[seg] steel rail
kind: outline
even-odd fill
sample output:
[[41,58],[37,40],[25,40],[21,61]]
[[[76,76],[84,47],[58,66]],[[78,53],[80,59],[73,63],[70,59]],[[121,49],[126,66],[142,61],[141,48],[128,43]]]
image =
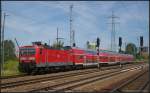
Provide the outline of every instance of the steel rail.
[[40,78],[36,78],[22,81],[15,82],[11,83],[13,82],[1,84],[1,88],[5,88],[14,87],[27,84],[39,82],[43,82],[44,81],[56,79],[68,77],[79,75],[91,73],[99,70],[95,69],[91,71],[80,72],[70,73],[62,75],[56,75],[49,77],[50,76]]
[[72,77],[73,76],[86,74],[91,73],[99,70],[97,69],[95,69],[91,71],[81,72],[69,73],[62,75],[56,75],[49,77],[49,76],[36,79],[38,78],[36,78],[27,80],[15,82],[12,82],[1,84],[1,87],[2,89],[7,88],[14,87],[27,84],[41,82],[51,80],[63,78],[68,77]]
[[138,90],[140,91],[137,93],[143,93],[143,90],[148,86],[149,82],[149,80],[148,80],[142,85],[144,86],[141,86]]
[[[125,72],[129,71],[130,70],[124,71],[120,71],[120,70],[116,72],[113,71],[106,73],[92,76],[80,79],[67,82],[66,82],[59,84],[44,88],[38,89],[34,89],[31,91],[28,92],[36,92],[42,90],[48,90],[52,89],[52,90],[57,87],[59,87],[70,84],[81,82],[82,82],[84,83],[82,83],[73,85],[66,88],[60,89],[53,92],[60,92],[65,90],[72,89],[72,88],[87,84],[93,82],[98,81],[96,80],[102,79],[109,78],[109,77],[117,75],[122,73]],[[86,82],[84,82],[83,81],[89,80],[87,79],[92,79],[94,80],[90,80]],[[139,65],[138,67],[140,67]]]
[[[23,75],[18,75],[5,77],[1,77],[2,80],[9,79],[11,79],[16,78],[16,79],[21,77],[28,76],[27,74],[21,74]],[[114,65],[116,66],[109,66],[105,67],[105,66],[101,69],[102,71],[105,70],[114,69],[118,68],[118,65]],[[125,66],[132,66],[134,64],[125,64]],[[92,69],[87,69],[87,70],[91,70]],[[10,82],[10,83],[14,83],[15,82]],[[3,83],[0,84],[3,85]],[[80,70],[75,70],[78,71]],[[9,83],[5,83],[8,84],[9,84]],[[135,65],[137,65],[136,63]],[[95,68],[91,68],[93,69]],[[79,71],[78,73],[80,73]],[[71,71],[72,71],[72,70],[71,69]],[[61,72],[60,71],[60,73],[61,73]]]
[[136,80],[143,75],[149,71],[147,69],[146,71],[142,72],[144,73],[138,74],[133,78],[128,80],[127,82],[123,83],[117,87],[111,90],[110,93],[122,92],[124,92],[120,90],[120,89],[129,84]]

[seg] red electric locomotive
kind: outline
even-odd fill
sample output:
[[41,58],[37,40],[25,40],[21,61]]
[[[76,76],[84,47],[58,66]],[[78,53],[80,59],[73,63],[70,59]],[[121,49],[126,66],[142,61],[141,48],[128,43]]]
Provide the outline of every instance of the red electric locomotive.
[[26,46],[20,47],[19,62],[19,69],[20,71],[30,73],[35,70],[39,70],[39,68],[42,69],[49,69],[49,67],[55,67],[72,66],[74,64],[72,60],[74,60],[74,59],[71,53],[73,51],[68,49],[70,48],[61,48],[59,49],[53,48],[45,44],[46,45],[44,45],[39,42],[34,42],[32,46]]
[[97,51],[91,50],[86,50],[75,47],[65,46],[67,47],[59,48],[54,48],[49,46],[45,44],[44,45],[39,42],[33,42],[33,45],[29,46],[23,46],[19,48],[19,70],[22,72],[28,73],[35,72],[39,70],[49,70],[59,68],[74,68],[88,66],[97,66],[100,64],[105,63],[109,64],[110,63],[127,62],[130,62],[134,60],[134,58],[132,55],[122,54],[121,54],[114,52],[104,50],[100,50],[99,56],[98,54],[97,56]]

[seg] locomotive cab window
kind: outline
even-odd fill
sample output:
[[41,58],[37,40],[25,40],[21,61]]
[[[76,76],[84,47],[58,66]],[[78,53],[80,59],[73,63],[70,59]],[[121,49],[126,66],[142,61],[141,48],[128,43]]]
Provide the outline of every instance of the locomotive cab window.
[[34,55],[35,53],[35,49],[33,48],[21,48],[20,51],[20,55],[26,55],[24,56],[30,55]]

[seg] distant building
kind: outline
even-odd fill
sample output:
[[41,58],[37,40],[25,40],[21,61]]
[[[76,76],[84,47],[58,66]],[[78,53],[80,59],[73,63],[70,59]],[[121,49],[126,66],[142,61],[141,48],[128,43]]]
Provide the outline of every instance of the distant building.
[[147,46],[143,47],[143,52],[144,52],[148,53],[149,51],[149,47],[145,47]]
[[[142,48],[142,50],[141,55],[146,59],[150,58],[149,57],[149,47],[145,46]],[[139,49],[140,51],[140,48]]]
[[96,50],[96,43],[94,42],[89,42],[88,46],[87,44],[88,47],[86,48]]
[[[148,46],[144,46],[143,48],[142,46],[142,52],[145,53],[149,53],[149,47]],[[141,49],[141,47],[138,47],[139,52]]]

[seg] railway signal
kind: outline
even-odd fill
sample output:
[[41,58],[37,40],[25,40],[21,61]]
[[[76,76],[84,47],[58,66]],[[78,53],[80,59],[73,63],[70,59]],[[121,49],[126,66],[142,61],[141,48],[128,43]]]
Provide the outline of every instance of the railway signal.
[[140,45],[142,48],[143,44],[143,36],[140,36]]
[[97,38],[97,47],[101,46],[100,45],[100,40],[101,39]]
[[140,56],[143,50],[143,36],[140,36]]
[[73,43],[73,47],[77,46],[75,45],[77,44]]
[[97,36],[97,43],[96,41],[97,51],[98,56],[99,54],[99,48],[100,44],[100,40]]
[[120,46],[119,52],[121,52],[122,41],[122,37],[119,37],[119,48]]

